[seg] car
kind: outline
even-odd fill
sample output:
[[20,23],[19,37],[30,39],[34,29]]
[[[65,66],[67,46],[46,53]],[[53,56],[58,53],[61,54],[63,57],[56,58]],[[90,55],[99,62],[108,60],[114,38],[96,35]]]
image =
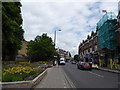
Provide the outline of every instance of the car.
[[94,69],[98,69],[98,65],[94,63],[92,63],[92,68]]
[[60,65],[65,65],[66,63],[65,62],[65,58],[60,58]]
[[76,62],[75,61],[71,61],[71,64],[76,64]]
[[95,62],[90,62],[91,66],[92,64],[92,69],[98,69],[98,64],[94,63]]
[[77,68],[83,70],[92,70],[92,64],[91,64],[88,62],[78,62],[77,64]]

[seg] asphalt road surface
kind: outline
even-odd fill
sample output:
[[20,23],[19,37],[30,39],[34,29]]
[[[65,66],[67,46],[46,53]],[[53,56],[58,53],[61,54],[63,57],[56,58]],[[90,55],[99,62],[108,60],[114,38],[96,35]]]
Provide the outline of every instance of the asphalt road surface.
[[64,71],[66,74],[71,80],[77,89],[78,88],[118,88],[118,74],[116,73],[109,72],[98,70],[92,69],[92,71],[84,70],[77,69],[77,65],[75,64],[67,63],[66,65],[62,66],[61,66]]

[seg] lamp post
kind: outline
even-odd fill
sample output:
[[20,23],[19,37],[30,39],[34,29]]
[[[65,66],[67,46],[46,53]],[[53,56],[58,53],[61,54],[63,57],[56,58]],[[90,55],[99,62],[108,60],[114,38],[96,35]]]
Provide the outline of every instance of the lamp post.
[[62,31],[60,30],[55,30],[54,35],[54,47],[56,44],[56,32],[58,31]]

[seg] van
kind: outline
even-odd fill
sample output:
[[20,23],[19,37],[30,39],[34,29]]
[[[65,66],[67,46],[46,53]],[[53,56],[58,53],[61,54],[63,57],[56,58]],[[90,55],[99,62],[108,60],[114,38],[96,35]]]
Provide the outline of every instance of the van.
[[60,58],[60,65],[65,65],[66,63],[65,62],[65,58]]

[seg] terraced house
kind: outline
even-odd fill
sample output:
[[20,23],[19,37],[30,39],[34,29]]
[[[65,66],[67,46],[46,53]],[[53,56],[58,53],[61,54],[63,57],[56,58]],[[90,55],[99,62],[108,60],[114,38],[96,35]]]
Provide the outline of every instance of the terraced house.
[[98,60],[96,59],[97,51],[96,53],[97,49],[97,37],[98,39],[97,34],[97,29],[94,33],[92,30],[91,35],[91,36],[88,35],[86,40],[83,40],[82,43],[80,43],[78,50],[79,50],[78,53],[80,57],[80,59],[84,60],[82,59],[86,58],[90,58],[88,59],[94,58],[94,60]]
[[80,43],[78,51],[79,55],[81,60],[85,60],[85,58],[88,58],[88,62],[91,58],[93,58],[91,59],[99,64],[99,66],[104,67],[108,67],[112,69],[118,69],[118,64],[117,66],[118,61],[120,61],[120,60],[115,59],[117,58],[115,57],[119,58],[120,52],[120,10],[119,13],[117,17],[116,16],[113,12],[106,12],[106,14],[101,18],[97,24],[96,31],[96,32],[91,31],[91,36],[88,35],[86,40],[83,40],[82,43]]

